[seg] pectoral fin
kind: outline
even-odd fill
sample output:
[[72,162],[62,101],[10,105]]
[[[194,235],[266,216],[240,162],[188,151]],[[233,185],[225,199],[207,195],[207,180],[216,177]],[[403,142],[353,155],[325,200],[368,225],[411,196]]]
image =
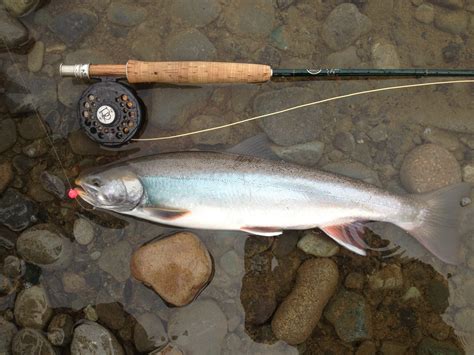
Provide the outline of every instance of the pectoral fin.
[[339,244],[344,247],[352,251],[357,254],[365,256],[367,254],[365,250],[367,245],[362,239],[365,234],[365,230],[364,226],[360,223],[352,223],[352,224],[321,227],[324,232]]
[[190,211],[182,209],[175,209],[163,207],[143,207],[142,209],[144,213],[145,213],[151,217],[153,217],[157,219],[168,220],[174,220],[184,216],[190,213]]
[[247,227],[241,227],[240,230],[251,234],[256,235],[270,237],[281,235],[284,232],[280,229],[271,227],[251,227],[245,226]]

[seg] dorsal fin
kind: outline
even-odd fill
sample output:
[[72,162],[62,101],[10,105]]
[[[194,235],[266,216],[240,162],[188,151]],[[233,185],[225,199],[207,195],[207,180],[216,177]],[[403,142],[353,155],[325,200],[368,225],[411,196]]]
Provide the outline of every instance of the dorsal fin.
[[271,143],[267,136],[263,133],[260,133],[241,142],[227,150],[226,151],[227,153],[258,157],[269,160],[282,160],[271,150]]

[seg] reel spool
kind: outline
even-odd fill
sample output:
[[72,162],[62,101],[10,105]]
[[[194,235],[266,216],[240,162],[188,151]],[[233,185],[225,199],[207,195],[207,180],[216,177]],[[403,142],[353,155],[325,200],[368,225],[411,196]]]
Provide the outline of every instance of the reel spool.
[[113,80],[105,80],[100,82],[93,84],[84,91],[79,101],[79,118],[81,126],[89,138],[104,146],[113,147],[117,147],[129,142],[141,126],[144,113],[141,102],[131,88],[124,85]]

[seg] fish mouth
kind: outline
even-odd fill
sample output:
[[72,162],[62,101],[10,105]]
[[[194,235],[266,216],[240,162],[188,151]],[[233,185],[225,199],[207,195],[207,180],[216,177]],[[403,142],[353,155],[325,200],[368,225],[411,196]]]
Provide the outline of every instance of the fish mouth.
[[97,206],[97,204],[96,202],[90,194],[88,194],[86,190],[81,186],[79,187],[75,187],[75,189],[81,199],[93,206]]

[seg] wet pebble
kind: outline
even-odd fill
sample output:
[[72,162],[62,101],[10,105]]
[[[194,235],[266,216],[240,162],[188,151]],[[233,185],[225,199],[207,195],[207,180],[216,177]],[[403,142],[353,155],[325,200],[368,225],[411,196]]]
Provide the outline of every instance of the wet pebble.
[[43,334],[39,331],[35,329],[28,328],[24,328],[19,331],[14,337],[12,343],[12,351],[13,355],[35,354],[48,355],[56,355],[57,353],[49,342]]
[[10,294],[13,290],[13,286],[11,281],[7,276],[0,274],[0,297],[6,296],[6,295]]
[[470,183],[474,183],[474,163],[471,163],[466,165],[462,169],[463,181]]
[[171,316],[168,322],[168,335],[172,342],[180,347],[185,353],[194,354],[199,348],[199,352],[203,354],[219,354],[224,338],[227,333],[227,321],[226,317],[215,301],[209,300],[204,300],[195,302],[185,307],[176,309]]
[[194,27],[202,27],[207,25],[215,20],[220,14],[221,8],[219,1],[215,0],[204,0],[197,2],[190,3],[186,0],[176,0],[172,2],[171,8],[170,15],[177,17],[185,23]]
[[461,169],[455,157],[444,148],[433,144],[425,144],[416,148],[407,154],[402,164],[400,172],[400,178],[403,185],[409,192],[420,193],[429,192],[461,181]]
[[365,300],[360,294],[354,292],[341,289],[335,297],[331,300],[324,313],[326,318],[334,327],[339,338],[345,342],[361,341],[362,340],[370,339],[372,335],[372,321],[370,309]]
[[184,355],[184,352],[177,346],[172,344],[168,344],[167,346],[160,350],[155,350],[149,353],[149,355]]
[[125,324],[126,320],[126,314],[121,304],[117,302],[101,303],[100,298],[98,298],[96,306],[96,311],[100,322],[108,328],[116,330],[123,328]]
[[65,272],[62,276],[62,281],[64,290],[66,293],[77,294],[85,291],[88,287],[87,283],[85,279],[82,275],[76,273],[70,272]]
[[443,147],[452,152],[461,149],[461,145],[456,135],[448,131],[443,130],[432,127],[427,127],[422,134],[422,138],[427,142],[439,145]]
[[147,15],[147,11],[143,8],[134,3],[128,3],[112,2],[107,11],[107,17],[110,22],[117,25],[129,27],[137,25],[144,21]]
[[336,255],[339,251],[339,246],[327,236],[322,233],[323,232],[310,230],[305,232],[303,236],[298,242],[297,246],[306,253],[318,257],[330,257]]
[[377,43],[372,46],[372,59],[373,63],[376,68],[382,68],[380,69],[386,68],[393,69],[400,68],[400,60],[395,46],[391,44]]
[[[0,39],[2,39],[6,42],[6,46],[10,49],[20,47],[24,45],[28,42],[29,38],[28,30],[26,28],[21,22],[14,18],[2,7],[0,10]],[[0,47],[3,50],[5,46],[2,40]]]
[[179,32],[169,38],[164,48],[166,59],[173,60],[212,60],[216,58],[217,51],[213,44],[210,41],[203,33],[196,29],[190,29]]
[[330,64],[331,66],[340,68],[345,67],[357,67],[361,65],[361,60],[357,54],[357,50],[355,46],[350,46],[348,48],[338,52],[331,53],[326,59],[326,63]]
[[148,244],[135,251],[130,262],[130,266],[132,274],[135,278],[149,285],[164,299],[168,302],[174,305],[181,306],[185,305],[192,301],[201,290],[206,286],[212,275],[212,260],[206,248],[196,235],[186,232],[181,232]]
[[276,285],[274,279],[271,274],[259,273],[247,273],[242,280],[242,287],[240,295],[240,299],[245,312],[245,322],[248,324],[262,325],[272,316],[277,306],[276,295]]
[[368,131],[368,136],[370,137],[373,142],[378,143],[385,141],[388,137],[388,129],[386,125],[384,124],[380,124]]
[[19,122],[18,129],[19,135],[23,138],[29,140],[33,140],[45,137],[46,133],[42,124],[36,117],[26,117]]
[[92,32],[98,23],[98,16],[93,12],[84,8],[76,8],[54,16],[52,21],[49,25],[52,32],[56,34],[61,40],[69,46],[72,46],[81,42],[88,34]]
[[427,0],[432,3],[446,8],[453,9],[462,9],[464,6],[464,0]]
[[91,305],[87,305],[83,310],[85,318],[86,319],[95,322],[98,320],[98,316],[95,308]]
[[[259,120],[259,124],[271,141],[280,146],[292,146],[318,140],[324,136],[323,132],[330,132],[332,128],[332,123],[328,122],[329,120],[324,119],[324,111],[318,106],[312,108],[304,109],[297,112],[289,112],[279,115],[279,119],[274,119],[270,117]],[[254,113],[257,115],[276,111],[292,106],[306,103],[314,100],[314,93],[311,89],[298,87],[289,87],[279,90],[274,90],[262,93],[257,96],[254,101]]]
[[231,276],[238,276],[243,274],[244,269],[243,260],[234,250],[230,250],[224,254],[220,257],[219,264],[226,273]]
[[206,106],[207,102],[213,92],[208,88],[191,89],[173,88],[166,88],[164,89],[155,89],[153,92],[153,104],[148,122],[155,127],[166,130],[175,130],[180,128],[185,124],[188,119],[196,114]]
[[365,282],[365,277],[362,273],[356,272],[352,272],[347,275],[344,284],[345,288],[359,290],[363,289]]
[[232,3],[232,6],[228,6],[224,14],[225,24],[229,31],[239,36],[245,37],[249,37],[253,39],[266,37],[271,33],[274,24],[275,10],[272,3],[265,0],[244,0],[237,3]]
[[402,298],[403,301],[415,300],[421,298],[421,293],[418,288],[417,288],[413,286],[406,291]]
[[60,234],[52,227],[48,225],[42,225],[40,229],[36,227],[24,232],[18,237],[17,244],[17,248],[18,252],[22,258],[31,263],[39,266],[47,270],[56,270],[66,268],[71,262],[73,252],[71,242],[66,238]]
[[333,143],[336,148],[343,152],[349,153],[353,151],[355,148],[355,144],[356,144],[354,136],[349,132],[340,132],[335,135],[335,137]]
[[71,148],[74,153],[80,155],[115,155],[116,153],[115,151],[107,150],[102,149],[100,145],[87,137],[81,130],[78,130],[73,132],[68,136],[68,140]]
[[48,326],[47,333],[47,338],[53,345],[58,346],[63,346],[70,343],[72,341],[72,337],[74,325],[74,320],[69,314],[61,313],[54,316]]
[[12,163],[14,168],[19,175],[24,175],[28,173],[38,162],[38,160],[33,159],[26,156],[22,154],[18,154],[20,155],[16,155],[12,160]]
[[429,303],[435,312],[442,314],[447,308],[449,304],[449,290],[448,286],[444,283],[440,281],[436,280],[431,280],[427,285],[425,295],[426,295],[426,299]]
[[271,146],[272,151],[279,157],[283,160],[302,165],[309,166],[313,166],[317,164],[323,155],[325,144],[319,141],[312,141],[306,143],[290,146],[289,147],[274,145]]
[[39,6],[41,2],[40,0],[20,0],[22,1],[14,0],[3,0],[3,3],[6,10],[11,14],[16,17],[21,17],[26,15],[32,12],[35,8]]
[[66,191],[66,189],[64,183],[60,178],[55,175],[52,174],[47,171],[43,171],[40,175],[40,182],[43,188],[57,197],[61,199],[65,197]]
[[3,194],[0,199],[0,223],[1,223],[14,231],[20,231],[25,229],[37,221],[38,206],[31,200],[13,189],[9,188]]
[[[191,138],[194,144],[198,145],[200,144],[207,145],[211,145],[224,144],[228,142],[230,137],[231,131],[230,129],[220,129],[220,130],[211,132],[194,135]],[[190,131],[195,131],[212,127],[218,126],[227,123],[223,117],[214,116],[206,115],[201,115],[192,118],[188,126]]]
[[161,349],[168,341],[168,337],[165,329],[163,325],[161,320],[154,314],[150,313],[146,313],[141,315],[137,317],[137,323],[135,324],[133,336],[135,346],[139,352],[149,352],[156,349]]
[[113,334],[105,328],[94,322],[86,321],[74,329],[73,338],[70,350],[72,355],[79,355],[83,354],[98,355],[104,354],[115,355],[123,355],[124,353],[123,349]]
[[302,264],[298,270],[294,288],[285,300],[281,303],[272,319],[272,330],[276,337],[293,345],[302,343],[308,338],[319,321],[325,306],[336,290],[339,276],[337,266],[331,259],[310,259]]
[[76,109],[77,104],[80,99],[82,94],[88,86],[82,82],[78,82],[70,79],[71,78],[62,78],[59,82],[57,86],[58,94],[58,99],[63,105],[67,107]]
[[469,18],[468,14],[464,11],[446,11],[441,9],[436,12],[434,22],[435,26],[442,31],[452,34],[457,35],[462,33],[466,31],[469,22]]
[[7,355],[11,354],[11,346],[12,340],[15,335],[18,331],[16,325],[8,321],[3,317],[0,316],[0,354],[4,354]]
[[13,179],[14,175],[13,176],[13,171],[11,163],[7,161],[0,163],[0,193],[2,193],[7,187]]
[[112,276],[116,280],[119,282],[123,282],[127,280],[130,276],[130,266],[129,261],[132,254],[132,248],[128,242],[123,240],[104,249],[98,262],[99,267],[104,271]]
[[438,341],[434,339],[430,338],[424,338],[418,345],[416,349],[418,355],[446,354],[453,355],[460,355],[464,353],[463,351],[450,342]]
[[88,245],[94,240],[95,236],[95,228],[91,222],[84,218],[78,218],[74,223],[73,230],[73,234],[76,241],[81,245]]
[[402,272],[400,266],[395,264],[391,264],[384,267],[368,278],[368,282],[370,289],[375,290],[385,290],[398,289],[403,286],[403,277]]
[[43,65],[44,56],[45,50],[45,46],[43,42],[39,41],[37,41],[28,55],[28,68],[30,72],[36,72],[40,71]]
[[18,296],[15,302],[14,312],[16,323],[23,327],[26,327],[38,329],[43,329],[51,317],[53,312],[49,302],[47,294],[42,286],[33,286],[23,290]]
[[24,261],[13,255],[9,255],[4,259],[3,266],[3,274],[8,277],[14,279],[21,277],[24,274],[25,270],[25,265]]
[[48,152],[50,148],[50,147],[47,142],[43,139],[38,139],[40,140],[36,140],[32,143],[22,148],[22,152],[29,158],[37,158],[42,156]]
[[426,24],[430,24],[433,22],[435,13],[434,8],[431,4],[426,4],[424,3],[417,7],[417,8],[415,12],[415,18],[420,22]]
[[377,348],[374,342],[372,341],[364,341],[357,349],[357,350],[355,353],[355,355],[373,355],[377,353]]
[[15,144],[17,139],[17,133],[15,123],[12,119],[2,119],[0,122],[0,153],[1,153],[7,150]]
[[340,50],[349,46],[357,40],[361,36],[369,32],[372,26],[371,20],[366,16],[362,14],[354,4],[348,3],[343,3],[335,8],[328,16],[322,28],[322,37],[329,47],[334,50]]
[[398,342],[392,341],[383,341],[382,345],[380,349],[381,354],[386,355],[394,355],[405,354],[407,350],[408,346],[407,344],[402,344]]

